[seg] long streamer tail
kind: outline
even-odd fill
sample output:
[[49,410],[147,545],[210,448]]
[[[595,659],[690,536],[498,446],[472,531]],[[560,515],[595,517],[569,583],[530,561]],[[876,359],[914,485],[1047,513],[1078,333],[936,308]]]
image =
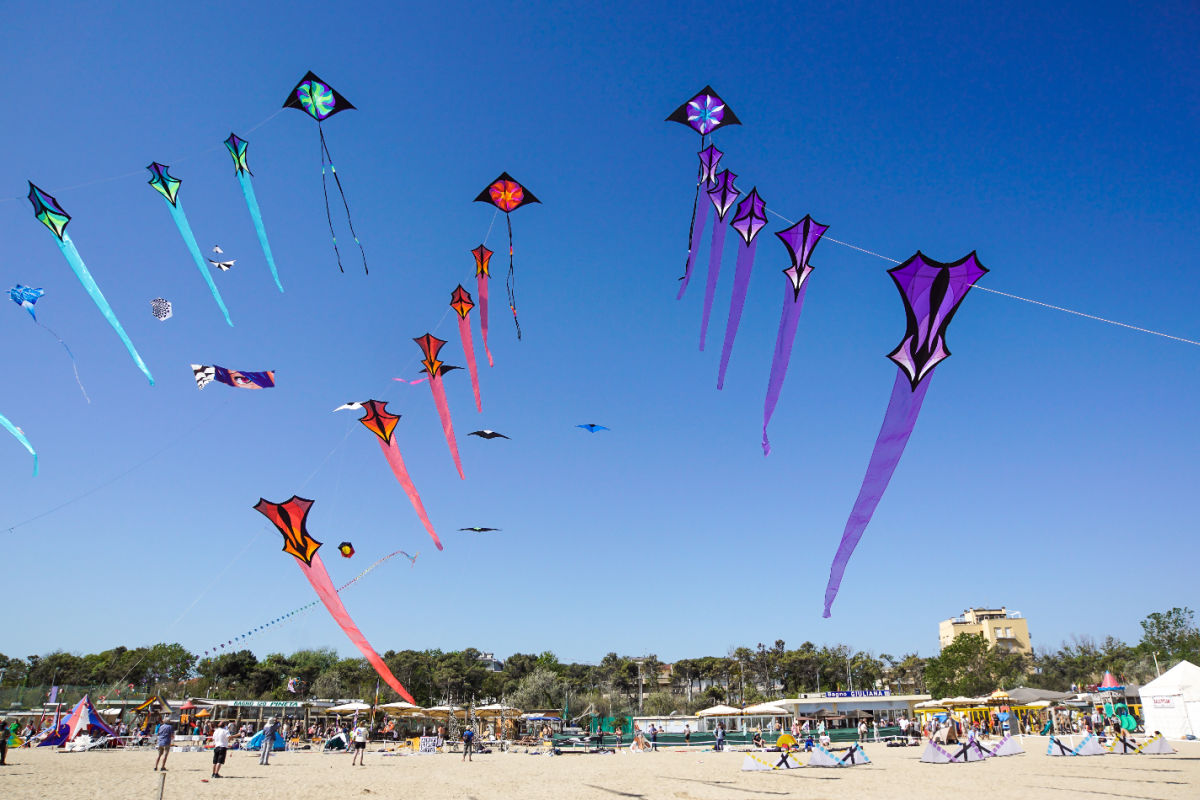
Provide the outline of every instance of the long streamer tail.
[[926,377],[914,391],[903,371],[898,371],[888,408],[869,463],[865,477],[832,563],[826,591],[823,616],[828,618],[848,562],[863,534],[890,481],[914,427],[931,377]]
[[806,283],[801,286],[799,296],[795,295],[790,284],[785,284],[783,307],[773,355],[764,407],[762,443],[764,456],[770,455],[771,449],[768,434],[768,426],[777,404],[788,368],[798,322],[802,309],[807,287]]
[[465,479],[457,446],[449,409],[441,376],[430,376],[429,383],[448,446],[461,479]]
[[[336,185],[343,202],[347,218],[348,225],[355,242],[359,247],[363,261],[365,274],[369,274],[365,252],[354,228],[348,202],[329,151],[323,133],[323,129],[319,128],[320,138],[323,155],[323,164],[327,160]],[[326,194],[326,208],[328,216],[328,200]],[[339,257],[339,268],[341,267]]]
[[522,333],[517,312],[515,297],[515,277],[513,259],[513,244],[510,214],[506,212],[506,220],[508,229],[510,262],[506,278],[506,285],[509,305],[512,312],[517,333],[518,340],[522,339]]
[[718,217],[714,222],[714,226],[710,249],[710,255],[701,324],[699,350],[704,350],[707,331],[716,288],[718,282],[721,265],[723,247],[725,238],[726,226]]
[[72,269],[98,308],[122,341],[135,363],[147,378],[150,384],[154,386],[154,379],[147,366],[124,330],[112,309],[84,263],[68,234],[64,233],[63,238],[56,241]]
[[494,361],[488,343],[488,288],[489,280],[487,276],[483,275],[479,275],[477,279],[482,340],[489,366],[494,368]]
[[753,239],[748,246],[739,247],[729,314],[719,367],[717,385],[718,391],[723,388],[726,372],[740,323],[748,290],[755,254],[757,239]]
[[477,366],[474,351],[472,334],[469,317],[459,317],[458,321],[460,336],[466,358],[478,413],[482,411]]
[[701,204],[698,201],[700,190],[704,180],[700,180],[697,185],[696,201],[694,205],[689,240],[689,248],[685,266],[684,276],[680,279],[680,286],[676,300],[682,299],[690,281],[694,265],[696,252],[703,235],[707,220],[708,210],[712,204],[708,202]]
[[72,351],[62,338],[50,328],[39,321],[34,320],[36,323],[54,337],[58,343],[62,346],[70,358],[75,378],[80,389],[86,401],[90,404],[90,400],[82,383],[77,368],[77,363]]
[[320,136],[320,147],[323,193],[328,224],[334,249],[339,271],[345,273],[340,258],[340,251],[337,245],[336,233],[333,226],[329,204],[327,189],[326,170],[326,155],[327,151],[323,134],[323,130],[320,129],[320,123],[318,123]]
[[249,174],[240,171],[237,175],[240,184],[259,240],[274,281],[281,292],[285,291],[280,281],[257,200]]
[[311,567],[296,561],[325,606],[339,626],[384,681],[406,701],[415,704],[411,695],[392,673],[382,658],[373,648],[350,616],[332,584],[327,571],[318,553],[313,555]]
[[0,413],[0,426],[4,427],[7,431],[21,443],[33,457],[33,476],[38,476],[38,457],[36,452],[32,445],[21,430],[15,426],[4,416]]
[[442,543],[430,521],[419,495],[408,473],[404,462],[399,451],[397,441],[393,438],[390,444],[385,444],[381,439],[380,446],[396,478],[406,493],[418,516],[439,550],[443,549]]
[[228,325],[233,326],[230,316],[217,287],[212,278],[211,271],[207,265],[192,231],[179,197],[175,204],[167,203],[167,207],[185,242],[197,266],[209,288]]

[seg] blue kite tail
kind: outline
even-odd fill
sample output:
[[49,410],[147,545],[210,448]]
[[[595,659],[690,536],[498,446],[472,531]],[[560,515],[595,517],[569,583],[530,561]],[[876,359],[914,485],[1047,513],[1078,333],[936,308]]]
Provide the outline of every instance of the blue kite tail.
[[155,380],[134,345],[125,332],[103,294],[88,270],[69,235],[64,232],[62,239],[56,240],[70,266],[96,305],[118,335],[137,366],[144,374],[153,387]]
[[237,176],[240,184],[260,242],[265,257],[275,282],[280,291],[284,291],[280,281],[267,236],[259,207],[249,174],[240,171]]
[[24,434],[5,417],[0,413],[0,425],[9,431],[28,451],[33,457],[34,462],[33,473],[35,477],[38,475],[38,457],[36,452],[31,444]]
[[208,267],[193,234],[179,199],[177,198],[175,204],[167,203],[167,207],[193,257],[195,262],[228,324],[233,326],[229,313],[213,280]]

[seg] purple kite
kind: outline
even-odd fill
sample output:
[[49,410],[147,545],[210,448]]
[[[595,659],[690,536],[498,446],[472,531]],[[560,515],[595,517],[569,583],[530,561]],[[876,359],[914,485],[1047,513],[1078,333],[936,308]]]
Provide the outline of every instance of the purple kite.
[[694,253],[702,234],[708,211],[699,201],[701,187],[709,191],[714,184],[715,167],[723,154],[713,146],[705,147],[706,137],[723,125],[741,125],[740,120],[710,86],[705,86],[702,90],[675,110],[666,120],[690,127],[701,135],[701,167],[697,182],[689,233],[689,247],[685,265],[685,272],[677,299],[681,298],[689,282],[694,260]]
[[959,261],[947,264],[928,260],[919,250],[912,258],[889,271],[905,303],[907,325],[904,340],[887,356],[900,367],[889,404],[865,477],[833,561],[826,590],[823,616],[828,618],[848,561],[864,532],[893,474],[917,419],[934,367],[951,355],[945,344],[945,332],[958,307],[972,287],[988,270],[978,263],[974,251]]
[[741,193],[734,184],[737,175],[726,169],[718,173],[716,186],[708,191],[708,195],[717,213],[711,242],[708,272],[702,314],[699,350],[704,350],[708,324],[720,270],[725,237],[725,228],[724,219]]
[[743,239],[744,245],[739,248],[729,314],[718,374],[717,389],[722,389],[728,364],[741,319],[755,255],[757,234],[766,226],[765,205],[754,187],[739,204],[731,225]]
[[770,455],[771,449],[767,433],[767,428],[778,401],[786,374],[807,286],[807,279],[813,268],[809,262],[813,250],[828,227],[815,222],[810,216],[806,215],[800,222],[776,234],[788,250],[792,265],[783,271],[787,278],[783,308],[774,351],[765,402],[762,443],[764,456]]

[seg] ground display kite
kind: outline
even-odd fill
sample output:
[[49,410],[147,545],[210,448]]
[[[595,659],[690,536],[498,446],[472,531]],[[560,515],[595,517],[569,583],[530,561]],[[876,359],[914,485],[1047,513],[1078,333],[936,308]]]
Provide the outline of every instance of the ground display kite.
[[1105,751],[1093,733],[1089,733],[1081,739],[1077,746],[1071,738],[1056,737],[1054,734],[1050,735],[1046,755],[1051,756],[1089,756],[1104,755]]
[[844,751],[832,752],[816,742],[813,751],[807,766],[812,767],[850,767],[871,763],[860,743],[853,744]]
[[494,362],[488,343],[488,286],[490,279],[490,259],[493,254],[483,243],[471,251],[475,259],[477,284],[479,299],[481,330],[481,337],[490,368],[494,366]]
[[984,751],[977,741],[970,741],[953,744],[948,744],[944,747],[931,739],[927,745],[920,760],[925,763],[965,763],[981,761],[989,757],[991,753]]
[[154,161],[147,169],[153,174],[148,183],[165,199],[169,211],[182,237],[211,292],[227,323],[233,325],[228,311],[209,271],[205,266],[205,261],[191,228],[178,195],[182,181],[170,175],[167,166]]
[[848,561],[864,532],[893,474],[916,422],[934,368],[951,355],[945,344],[946,331],[958,308],[975,282],[989,271],[977,261],[975,251],[952,264],[929,260],[919,250],[913,257],[889,271],[905,304],[907,324],[904,340],[887,356],[899,367],[888,408],[861,487],[832,563],[825,594],[823,617],[829,617]]
[[509,305],[513,315],[518,339],[521,339],[521,330],[518,317],[515,296],[515,279],[513,261],[513,245],[511,219],[511,213],[526,204],[541,203],[528,189],[514,179],[507,172],[503,172],[475,198],[475,202],[488,202],[505,213],[508,232],[510,264],[506,278],[506,285]]
[[807,287],[807,280],[813,268],[809,262],[814,248],[828,227],[815,222],[807,214],[802,220],[790,227],[774,234],[782,240],[790,255],[791,265],[783,271],[787,278],[784,294],[783,307],[773,355],[764,407],[762,447],[765,456],[770,454],[771,450],[767,429],[780,395],[788,366]]
[[699,350],[704,351],[706,336],[720,271],[725,238],[726,227],[724,223],[725,217],[734,205],[740,192],[734,184],[737,175],[726,169],[718,173],[716,186],[706,192],[717,213],[711,242],[709,264],[702,311]]
[[258,389],[273,388],[275,383],[273,370],[256,372],[231,370],[215,365],[209,365],[191,364],[198,389],[203,389],[211,382],[216,381],[235,388]]
[[766,225],[765,205],[755,188],[739,204],[731,225],[742,238],[743,243],[738,252],[730,309],[718,372],[717,389],[722,390],[726,372],[743,311],[754,261],[758,234]]
[[[736,115],[715,92],[710,86],[705,86],[702,90],[675,110],[665,120],[687,126],[700,135],[700,163],[689,230],[689,243],[684,272],[677,298],[682,298],[689,282],[694,264],[695,252],[702,237],[708,214],[708,207],[700,202],[700,189],[708,191],[716,187],[716,167],[723,154],[711,144],[706,147],[706,138],[721,126],[742,124]],[[720,226],[724,219],[723,212],[715,225]]]
[[273,503],[261,498],[254,508],[269,519],[284,537],[283,551],[295,556],[298,565],[334,619],[383,680],[405,700],[415,704],[411,695],[396,678],[350,617],[331,581],[318,552],[321,544],[308,533],[305,522],[314,501],[295,496],[283,503]]
[[443,549],[441,542],[429,519],[419,495],[410,477],[398,448],[398,444],[393,434],[400,416],[387,412],[385,401],[369,400],[359,404],[351,403],[342,408],[357,408],[364,411],[364,416],[359,420],[364,426],[378,437],[381,448],[395,476],[409,498],[418,516],[439,550]]
[[38,456],[35,450],[21,429],[12,424],[3,414],[0,414],[0,425],[6,430],[24,446],[33,458],[33,475],[37,477],[38,471]]
[[122,341],[135,363],[147,378],[150,384],[154,385],[154,378],[124,330],[112,309],[84,263],[66,229],[71,217],[58,203],[55,198],[29,182],[30,189],[28,196],[36,217],[56,236],[56,242],[70,266],[96,305]]
[[86,400],[91,403],[79,376],[76,360],[70,348],[56,332],[37,319],[35,305],[44,294],[44,290],[40,288],[28,287],[19,284],[9,289],[9,296],[15,303],[25,309],[37,325],[47,332],[63,347],[70,359],[76,381]]
[[251,180],[252,174],[248,166],[247,157],[248,142],[231,133],[224,143],[233,160],[235,167],[235,175],[239,182],[262,249],[275,283],[281,292],[284,291],[279,278],[276,266],[267,236],[259,207]]
[[309,71],[291,91],[282,107],[300,110],[308,115],[318,123],[321,158],[322,183],[328,222],[339,270],[344,272],[341,261],[329,206],[326,175],[326,163],[343,201],[349,229],[362,255],[365,274],[369,272],[364,250],[354,228],[348,203],[325,139],[322,123],[335,114],[356,108],[334,89],[320,80],[313,72]]
[[742,771],[768,771],[784,769],[796,769],[804,766],[796,755],[784,749],[778,756],[771,754],[769,760],[754,754],[746,754],[741,768]]
[[173,316],[172,304],[167,300],[163,298],[155,298],[150,301],[152,315],[160,321],[165,321]]
[[469,313],[475,306],[471,296],[460,283],[452,294],[450,305],[458,315],[458,326],[463,348],[472,385],[477,411],[482,412],[478,375],[473,344],[473,336],[470,324]]
[[427,334],[413,339],[421,349],[424,358],[422,359],[423,369],[428,375],[428,380],[448,446],[460,478],[465,479],[457,446],[448,404],[442,379],[445,373],[458,368],[447,365],[437,358],[446,341]]

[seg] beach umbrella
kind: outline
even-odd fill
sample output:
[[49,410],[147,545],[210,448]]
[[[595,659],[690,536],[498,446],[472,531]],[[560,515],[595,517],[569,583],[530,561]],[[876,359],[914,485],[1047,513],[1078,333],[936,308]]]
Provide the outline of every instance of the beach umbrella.
[[419,716],[426,713],[426,709],[404,701],[398,701],[379,706],[380,709],[386,709],[390,712],[392,716]]
[[790,716],[790,712],[783,708],[770,702],[766,702],[746,707],[742,710],[745,715],[762,716]]
[[371,706],[367,704],[359,702],[350,702],[340,705],[331,707],[326,709],[327,712],[336,714],[345,713],[361,712],[370,710]]
[[696,715],[701,717],[718,716],[742,716],[742,710],[728,705],[720,704],[696,712]]
[[522,710],[499,703],[493,703],[475,707],[475,714],[480,717],[519,716],[522,714]]
[[448,720],[450,716],[453,716],[462,719],[466,717],[466,711],[460,707],[448,705],[440,705],[425,709],[426,713],[431,716],[446,716]]

